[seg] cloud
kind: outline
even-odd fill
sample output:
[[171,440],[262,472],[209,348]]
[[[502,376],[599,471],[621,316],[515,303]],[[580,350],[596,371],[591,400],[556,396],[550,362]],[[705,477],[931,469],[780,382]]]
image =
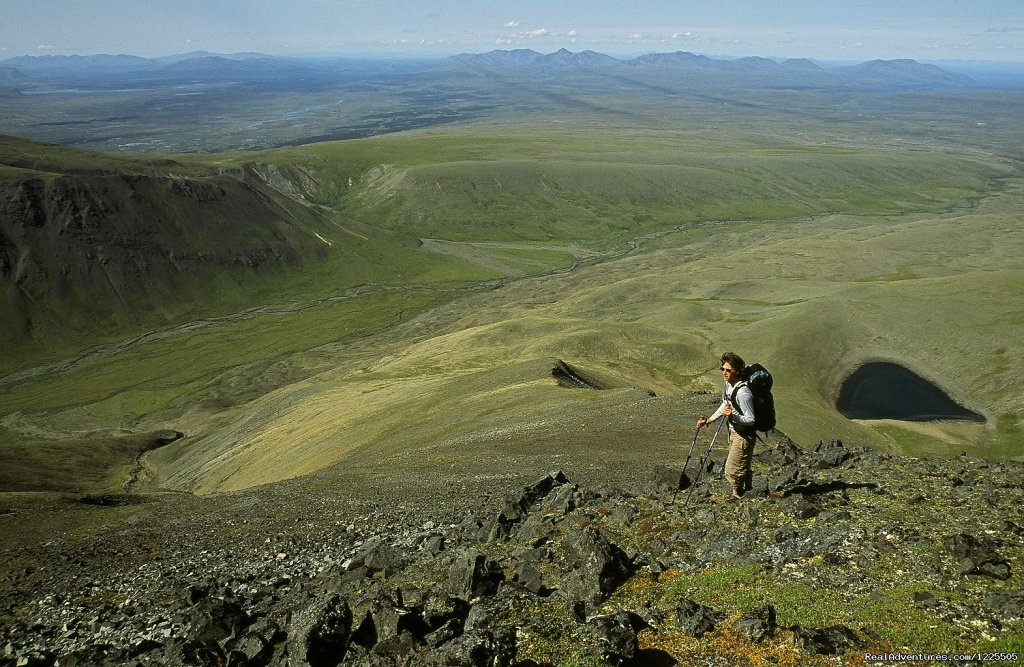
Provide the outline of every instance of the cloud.
[[41,44],[35,48],[40,51],[46,51],[55,50],[57,47],[53,45],[47,44]]
[[515,28],[520,26],[520,22],[518,21],[509,21],[505,23],[504,23],[502,27],[505,28]]

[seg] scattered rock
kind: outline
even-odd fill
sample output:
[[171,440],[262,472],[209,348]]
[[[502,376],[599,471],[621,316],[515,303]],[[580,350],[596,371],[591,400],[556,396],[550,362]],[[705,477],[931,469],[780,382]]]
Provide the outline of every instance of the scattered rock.
[[580,610],[593,608],[605,599],[633,572],[634,566],[624,551],[607,540],[599,530],[587,527],[569,533],[563,540],[561,545],[564,555],[561,591],[569,600],[572,606],[584,615]]
[[812,629],[798,627],[794,627],[794,642],[807,653],[822,655],[834,655],[843,653],[852,648],[863,648],[866,644],[853,630],[841,625]]
[[943,538],[943,546],[961,561],[956,571],[963,575],[982,575],[1005,581],[1009,579],[1011,575],[1010,563],[996,552],[995,548],[989,540],[980,540],[966,533],[960,533]]
[[1004,621],[1019,621],[1024,620],[1024,590],[1009,592],[996,592],[987,596],[985,600],[986,604],[1000,615]]
[[[203,503],[226,503],[245,496],[174,500],[188,509],[173,527],[138,525],[69,540],[56,534],[30,550],[33,560],[6,550],[0,613],[0,667],[21,664],[66,665],[151,664],[298,665],[528,665],[531,640],[572,647],[571,660],[583,656],[615,664],[672,664],[673,656],[656,649],[640,650],[643,637],[665,631],[698,637],[730,631],[741,641],[761,643],[779,634],[770,585],[756,609],[714,609],[697,602],[699,585],[671,588],[678,578],[757,570],[759,578],[814,591],[841,590],[882,603],[895,587],[913,585],[915,610],[950,628],[950,634],[978,644],[1021,629],[1024,599],[1011,568],[1024,554],[1024,494],[1019,485],[1024,465],[962,457],[952,461],[905,459],[825,442],[806,452],[784,438],[755,454],[756,491],[738,504],[714,500],[721,484],[713,473],[703,477],[689,503],[670,503],[664,493],[689,487],[679,467],[656,467],[653,496],[649,480],[638,480],[638,490],[585,489],[559,471],[544,475],[493,505],[483,498],[458,510],[425,516],[421,506],[401,512],[384,505],[342,515],[309,507],[289,520],[270,524],[266,513],[247,506],[231,518],[191,510]],[[863,649],[870,624],[855,631],[843,625],[792,629],[794,642],[807,653],[838,656]],[[145,505],[123,507],[120,498],[94,504],[66,503],[60,511],[152,516],[164,510],[159,498],[144,497]],[[942,496],[943,512],[932,511],[930,498]],[[23,520],[17,511],[0,516],[10,523]],[[733,664],[721,655],[706,664]]]
[[613,614],[591,617],[586,623],[586,628],[591,640],[588,644],[593,647],[592,651],[600,658],[612,664],[620,664],[634,659],[639,654],[639,647],[637,637],[637,627],[645,627],[644,622],[637,617],[625,611],[619,610]]
[[673,492],[685,489],[690,485],[690,481],[682,467],[667,465],[655,465],[653,471],[653,477],[652,488],[656,493],[669,492]]
[[478,597],[494,594],[503,578],[503,572],[500,566],[477,550],[470,548],[457,555],[454,563],[451,567],[448,579],[448,591],[453,595],[467,600]]
[[738,633],[753,642],[760,642],[774,634],[777,627],[776,622],[776,610],[771,604],[744,613],[735,621],[735,628]]
[[351,639],[353,615],[346,601],[335,595],[329,595],[312,601],[297,612],[288,628],[288,652],[292,664],[314,667],[331,664],[338,664],[345,655]]
[[700,638],[705,634],[714,631],[718,623],[726,616],[710,608],[699,604],[689,599],[684,598],[676,605],[675,614],[677,624],[682,631],[693,637]]

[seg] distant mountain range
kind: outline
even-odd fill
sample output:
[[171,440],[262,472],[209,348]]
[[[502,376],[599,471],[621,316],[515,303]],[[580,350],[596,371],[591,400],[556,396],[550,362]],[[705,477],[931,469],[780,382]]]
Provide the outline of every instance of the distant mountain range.
[[[564,49],[546,55],[526,48],[474,54],[463,54],[443,59],[403,65],[426,69],[525,70],[547,74],[639,70],[670,70],[738,76],[783,76],[781,83],[795,84],[804,76],[808,85],[844,85],[929,88],[971,87],[976,82],[965,74],[908,59],[871,61],[852,66],[824,66],[807,59],[790,59],[779,61],[762,57],[718,59],[683,51],[642,55],[631,59],[621,59],[589,50],[574,52]],[[9,87],[37,80],[66,81],[92,78],[105,79],[129,76],[161,79],[192,75],[235,77],[294,74],[321,75],[346,68],[359,61],[340,58],[282,57],[255,53],[219,54],[194,52],[158,58],[144,58],[127,55],[61,56],[21,56],[0,61],[0,84]],[[394,68],[394,62],[381,64]]]
[[647,54],[628,60],[622,60],[591,51],[574,53],[564,49],[546,55],[535,51],[519,49],[511,51],[497,50],[481,54],[465,54],[449,58],[447,63],[476,68],[527,68],[546,71],[563,69],[640,68],[654,68],[747,74],[789,74],[800,73],[832,76],[852,82],[930,87],[968,87],[976,84],[969,76],[949,71],[937,66],[907,59],[893,60],[874,60],[853,66],[823,67],[808,59],[801,58],[778,61],[762,57],[747,57],[734,60],[718,59],[683,51]]

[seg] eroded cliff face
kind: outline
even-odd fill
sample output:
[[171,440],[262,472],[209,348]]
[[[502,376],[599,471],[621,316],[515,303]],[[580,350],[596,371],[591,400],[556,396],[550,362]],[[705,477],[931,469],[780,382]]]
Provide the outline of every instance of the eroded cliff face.
[[325,256],[329,245],[314,231],[326,222],[320,213],[276,191],[249,171],[198,177],[113,173],[66,174],[0,182],[0,307],[5,337],[15,340],[48,335],[63,329],[100,330],[126,324],[142,324],[152,315],[159,317],[188,311],[198,289],[230,303],[233,288],[246,284],[254,276],[283,271]]

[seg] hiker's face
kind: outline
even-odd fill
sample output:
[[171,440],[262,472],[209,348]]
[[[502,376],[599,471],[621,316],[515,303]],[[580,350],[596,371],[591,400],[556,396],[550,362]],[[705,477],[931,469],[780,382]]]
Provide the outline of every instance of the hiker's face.
[[721,369],[724,379],[732,384],[739,376],[737,371],[733,369],[730,363],[726,362],[721,367]]

